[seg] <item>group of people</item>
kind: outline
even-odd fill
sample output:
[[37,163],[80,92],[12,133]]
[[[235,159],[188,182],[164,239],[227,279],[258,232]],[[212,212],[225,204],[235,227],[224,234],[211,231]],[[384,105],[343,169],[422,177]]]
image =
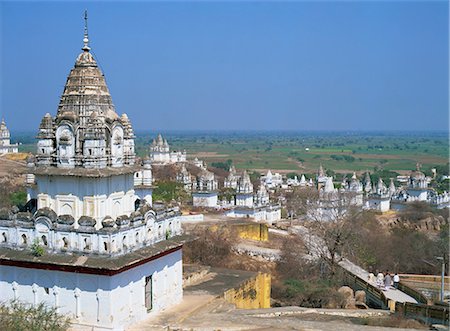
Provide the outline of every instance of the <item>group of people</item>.
[[398,289],[399,284],[400,280],[398,273],[396,273],[392,276],[387,269],[385,273],[384,273],[380,271],[376,273],[376,277],[373,272],[369,272],[368,279],[369,283],[373,283],[377,285],[377,287],[384,290],[388,290],[389,289],[393,286],[394,289]]

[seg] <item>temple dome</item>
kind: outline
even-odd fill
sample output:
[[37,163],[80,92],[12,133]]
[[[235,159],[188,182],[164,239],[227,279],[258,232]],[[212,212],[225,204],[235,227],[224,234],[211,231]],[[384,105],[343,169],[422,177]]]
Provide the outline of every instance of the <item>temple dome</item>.
[[103,74],[90,50],[86,27],[83,42],[82,53],[77,56],[75,63],[68,76],[60,100],[55,118],[47,114],[42,119],[38,136],[38,146],[37,165],[55,165],[62,168],[73,168],[79,166],[90,168],[121,167],[125,165],[134,165],[135,154],[133,129],[130,120],[125,114],[120,117],[116,112]]
[[84,122],[85,118],[90,116],[92,112],[96,111],[100,116],[104,116],[107,121],[111,122],[119,119],[114,107],[111,96],[104,77],[93,56],[88,50],[84,50],[77,58],[74,66],[68,75],[64,89],[59,103],[57,117],[58,122],[65,118],[69,114],[76,117],[75,119]]

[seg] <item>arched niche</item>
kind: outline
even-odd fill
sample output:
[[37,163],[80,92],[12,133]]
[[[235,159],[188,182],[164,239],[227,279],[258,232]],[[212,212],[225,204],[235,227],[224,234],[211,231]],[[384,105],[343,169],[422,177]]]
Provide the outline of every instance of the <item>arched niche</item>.
[[121,215],[121,205],[120,201],[115,201],[113,204],[113,214],[115,218]]
[[48,233],[52,227],[52,224],[50,219],[46,217],[38,217],[35,221],[35,230],[41,234]]
[[66,124],[61,124],[56,131],[57,154],[59,163],[66,163],[70,159],[74,157],[75,153],[75,142],[73,129],[70,125]]
[[123,159],[124,141],[124,135],[123,128],[119,125],[117,125],[112,129],[111,134],[111,149],[112,165],[121,165]]
[[73,215],[73,209],[71,205],[67,203],[64,203],[61,207],[60,214],[63,215]]

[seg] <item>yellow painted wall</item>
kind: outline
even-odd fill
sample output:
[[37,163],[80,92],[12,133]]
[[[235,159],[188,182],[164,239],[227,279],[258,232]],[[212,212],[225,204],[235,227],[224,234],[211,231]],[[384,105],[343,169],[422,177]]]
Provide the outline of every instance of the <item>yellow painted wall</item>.
[[270,274],[264,273],[259,273],[256,277],[247,281],[238,288],[229,290],[224,293],[224,297],[226,301],[236,306],[236,308],[243,309],[249,309],[270,308],[271,279]]
[[237,233],[238,231],[238,236],[243,239],[248,239],[262,241],[267,241],[268,239],[268,228],[267,224],[253,223],[254,224],[251,223],[247,224],[242,224],[236,225]]

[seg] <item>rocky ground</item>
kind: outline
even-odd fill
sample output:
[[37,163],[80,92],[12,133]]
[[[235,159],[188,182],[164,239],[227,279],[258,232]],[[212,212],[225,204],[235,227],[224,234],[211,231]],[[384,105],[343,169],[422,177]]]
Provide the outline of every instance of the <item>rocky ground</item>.
[[[252,310],[240,310],[227,303],[223,299],[204,294],[192,294],[186,293],[182,303],[169,309],[155,317],[151,317],[129,328],[128,331],[153,330],[203,331],[210,330],[232,331],[243,330],[262,331],[271,330],[336,331],[383,331],[394,330],[403,331],[415,329],[426,329],[416,321],[397,321],[388,311],[376,310],[314,309],[295,307],[287,307]],[[384,325],[393,325],[397,324],[395,329]]]

